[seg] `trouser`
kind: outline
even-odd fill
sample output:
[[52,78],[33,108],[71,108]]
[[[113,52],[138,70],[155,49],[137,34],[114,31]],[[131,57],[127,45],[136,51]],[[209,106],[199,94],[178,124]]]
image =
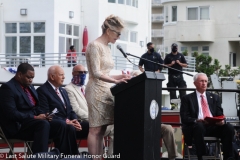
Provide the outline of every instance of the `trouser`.
[[[183,78],[183,75],[182,74],[178,75],[171,75],[171,73],[168,77],[168,80],[167,87],[171,87],[172,89],[172,87],[185,88],[187,87],[186,83]],[[170,93],[170,100],[173,99],[177,99],[176,92],[176,90],[171,90],[169,91]],[[181,90],[180,92],[179,90],[180,98],[182,98],[185,94],[186,96],[186,92],[185,90]]]
[[217,125],[212,126],[208,125],[204,125],[202,122],[198,122],[191,126],[183,126],[183,131],[185,139],[193,138],[196,148],[198,158],[199,157],[201,157],[206,154],[206,147],[204,141],[204,136],[215,137],[217,137],[221,139],[221,141],[223,149],[223,154],[224,160],[230,157],[232,157],[233,153],[233,148],[232,144],[234,133],[234,129],[231,124],[228,124],[228,123],[221,126],[215,126]]
[[168,158],[171,159],[175,159],[173,158],[177,157],[178,154],[175,146],[175,141],[174,132],[172,126],[170,125],[161,124],[161,137],[162,137],[168,153]]

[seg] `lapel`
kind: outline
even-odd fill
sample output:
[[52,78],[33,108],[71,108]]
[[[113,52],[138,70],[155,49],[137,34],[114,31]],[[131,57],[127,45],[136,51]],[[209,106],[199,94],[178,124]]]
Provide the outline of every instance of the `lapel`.
[[36,91],[34,87],[35,86],[30,85],[29,88],[31,92],[35,99],[36,100],[38,101],[38,96]]
[[195,112],[198,116],[199,111],[199,107],[197,98],[196,91],[194,91],[191,95],[192,97],[191,98],[193,102],[194,110],[195,108]]
[[84,101],[85,103],[86,101],[85,96],[84,96],[79,87],[71,83],[71,84],[76,91]]
[[[60,102],[63,106],[64,108],[64,105],[61,99],[57,94],[56,92],[51,85],[52,84],[49,84],[48,80],[46,83],[48,89],[51,94],[52,95],[57,99],[59,100],[57,101],[61,101]],[[59,90],[60,92],[60,87]]]
[[213,98],[208,91],[207,93],[206,91],[206,95],[209,108],[213,116],[214,111],[213,113],[213,107],[212,109],[213,105]]
[[20,84],[19,85],[19,81],[18,83],[13,77],[15,87],[16,87],[19,92],[21,93],[28,105],[32,107],[32,104],[31,104],[29,99],[25,92],[23,90]]

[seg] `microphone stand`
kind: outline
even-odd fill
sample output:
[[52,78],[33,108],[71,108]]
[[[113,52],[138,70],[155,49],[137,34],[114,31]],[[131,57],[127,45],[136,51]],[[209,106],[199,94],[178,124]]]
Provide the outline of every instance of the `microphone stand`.
[[163,64],[152,61],[147,59],[136,56],[129,53],[125,53],[128,55],[139,59],[144,59],[142,60],[148,61],[155,64],[159,65],[163,67],[177,71],[183,74],[185,74],[189,76],[192,76],[193,78],[193,75],[180,70],[167,66]]

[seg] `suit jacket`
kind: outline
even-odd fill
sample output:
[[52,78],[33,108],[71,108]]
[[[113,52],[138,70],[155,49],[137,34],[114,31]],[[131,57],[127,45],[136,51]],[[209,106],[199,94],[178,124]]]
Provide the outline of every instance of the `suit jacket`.
[[[38,94],[40,103],[39,104],[40,107],[42,111],[43,111],[46,113],[50,113],[56,108],[57,108],[59,112],[54,115],[53,119],[64,119],[62,120],[71,119],[69,120],[77,119],[77,117],[75,113],[72,109],[68,95],[66,91],[66,90],[61,87],[59,87],[59,91],[60,91],[65,103],[65,106],[61,99],[57,94],[49,82],[47,81],[41,86],[37,89]],[[66,110],[65,108],[66,105]]]
[[[181,118],[181,122],[185,125],[189,125],[194,124],[194,121],[198,119],[199,107],[197,98],[196,91],[192,93],[184,96],[183,96],[181,100],[180,114]],[[218,116],[223,115],[223,110],[221,106],[221,100],[220,100],[218,95],[208,92],[206,92],[206,96],[207,98],[208,104],[210,111],[213,116]]]
[[79,88],[79,86],[72,84],[74,83],[69,83],[69,84],[65,86],[65,88],[68,94],[70,101],[72,107],[74,112],[76,113],[79,119],[88,121],[88,109],[87,102],[84,95],[83,94]]
[[24,91],[23,90],[19,82],[14,79],[16,78],[12,78],[11,80],[1,86],[0,91],[0,118],[1,126],[3,130],[7,137],[11,137],[15,135],[19,130],[21,128],[21,124],[28,120],[30,120],[34,119],[34,115],[39,115],[37,114],[42,113],[38,106],[39,102],[37,93],[35,89],[31,84],[29,87],[29,89],[36,101],[36,106],[32,106],[28,97]]

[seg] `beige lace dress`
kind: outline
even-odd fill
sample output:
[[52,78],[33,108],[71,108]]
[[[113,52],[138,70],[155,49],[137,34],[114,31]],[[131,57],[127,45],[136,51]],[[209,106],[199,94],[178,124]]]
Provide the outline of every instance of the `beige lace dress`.
[[113,124],[114,120],[114,99],[110,91],[111,84],[103,81],[99,79],[102,75],[109,75],[109,72],[113,69],[114,65],[109,47],[103,44],[96,41],[94,41],[89,44],[88,45],[87,49],[86,54],[87,65],[89,73],[89,80],[87,84],[85,92],[86,98],[88,104],[89,116],[89,123],[90,127],[96,127],[106,125]]

